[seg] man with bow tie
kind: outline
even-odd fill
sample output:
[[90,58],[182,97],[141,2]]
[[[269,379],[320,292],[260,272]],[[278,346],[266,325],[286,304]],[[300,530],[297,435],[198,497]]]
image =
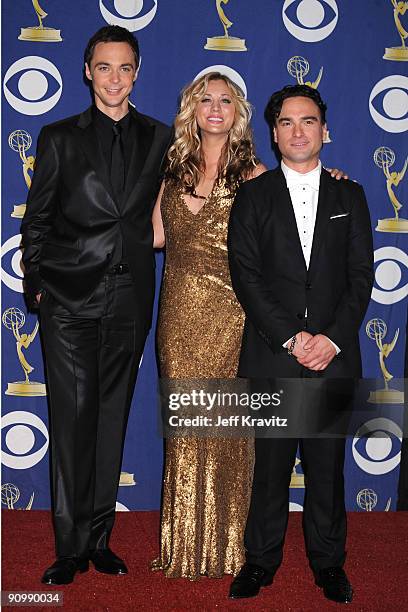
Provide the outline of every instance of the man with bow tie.
[[[232,283],[246,316],[238,375],[253,379],[298,379],[307,396],[309,382],[320,385],[318,403],[324,410],[333,408],[328,390],[338,378],[341,386],[361,376],[361,361],[358,333],[369,302],[373,280],[373,253],[371,223],[362,186],[346,180],[336,181],[322,168],[319,155],[326,132],[325,106],[318,91],[304,85],[286,86],[271,96],[265,114],[281,157],[281,166],[240,186],[231,214],[228,243]],[[231,586],[230,598],[254,597],[263,586],[270,585],[281,561],[288,516],[289,486],[299,443],[306,485],[303,521],[306,550],[315,581],[327,598],[339,602],[351,602],[353,592],[344,570],[346,534],[343,469],[345,437],[319,437],[299,431],[297,437],[256,438],[256,457],[251,505],[245,534],[246,562]],[[310,420],[315,419],[317,407],[314,402],[306,406]],[[304,397],[295,399],[305,403]]]
[[141,355],[151,323],[155,276],[151,216],[159,185],[159,170],[169,142],[170,129],[158,121],[139,113],[128,101],[137,77],[140,59],[138,41],[127,29],[117,26],[105,26],[92,36],[85,51],[85,74],[92,88],[94,104],[83,113],[44,127],[39,135],[35,170],[22,226],[23,255],[26,297],[31,306],[38,307],[47,374],[51,436],[53,516],[57,559],[44,573],[42,582],[53,585],[70,584],[78,572],[87,572],[90,560],[97,571],[115,575],[127,574],[126,564],[108,547],[115,517],[115,507],[127,421]]

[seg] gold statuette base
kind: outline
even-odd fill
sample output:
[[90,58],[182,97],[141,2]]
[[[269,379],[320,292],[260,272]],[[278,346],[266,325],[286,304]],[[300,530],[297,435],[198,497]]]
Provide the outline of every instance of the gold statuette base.
[[289,487],[292,488],[305,488],[304,475],[300,474],[294,474],[296,475],[292,475]]
[[61,42],[62,40],[59,30],[52,28],[42,27],[28,27],[26,28],[21,28],[21,32],[18,38],[20,40],[40,42]]
[[126,472],[121,472],[119,486],[135,486],[136,484],[135,480],[134,479],[134,474]]
[[14,205],[13,211],[10,216],[14,218],[18,218],[20,219],[24,217],[26,210],[26,204],[23,204],[19,205]]
[[390,218],[388,219],[382,219],[378,220],[378,225],[377,223],[376,231],[380,232],[399,233],[408,233],[408,219],[398,218]]
[[18,381],[16,382],[8,383],[8,387],[4,394],[23,397],[46,396],[46,388],[45,384],[39,382],[29,381],[30,382],[22,381]]
[[222,51],[247,51],[245,44],[245,39],[242,39],[235,37],[218,36],[220,37],[213,37],[207,38],[207,42],[203,49],[209,50]]
[[390,48],[386,48],[385,50],[385,54],[383,55],[383,59],[394,61],[408,61],[408,48],[406,47],[394,47]]
[[368,400],[369,403],[382,404],[404,404],[404,393],[401,391],[393,389],[380,389],[382,390],[371,391]]

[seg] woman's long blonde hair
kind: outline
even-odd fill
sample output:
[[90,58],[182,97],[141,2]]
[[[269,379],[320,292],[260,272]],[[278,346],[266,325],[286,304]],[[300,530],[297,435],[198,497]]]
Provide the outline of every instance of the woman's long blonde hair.
[[206,92],[209,81],[223,80],[229,89],[235,109],[235,119],[224,146],[218,164],[217,180],[225,177],[228,186],[246,179],[258,162],[254,150],[252,131],[249,124],[252,113],[251,105],[247,101],[239,87],[228,77],[218,72],[210,72],[200,77],[185,88],[181,96],[180,108],[175,120],[175,140],[168,152],[168,158],[165,173],[165,179],[181,183],[186,193],[194,193],[201,176],[205,171],[205,161],[202,154],[200,131],[196,119],[196,107]]

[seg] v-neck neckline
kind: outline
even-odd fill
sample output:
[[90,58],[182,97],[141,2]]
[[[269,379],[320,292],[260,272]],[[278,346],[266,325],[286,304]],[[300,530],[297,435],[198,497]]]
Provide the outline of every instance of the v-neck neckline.
[[203,210],[208,204],[213,195],[216,185],[218,181],[216,179],[214,182],[211,190],[207,197],[204,200],[202,205],[198,210],[197,212],[193,212],[189,206],[184,196],[185,195],[181,187],[180,191],[180,196],[183,204],[189,214],[195,217],[199,216],[200,214]]

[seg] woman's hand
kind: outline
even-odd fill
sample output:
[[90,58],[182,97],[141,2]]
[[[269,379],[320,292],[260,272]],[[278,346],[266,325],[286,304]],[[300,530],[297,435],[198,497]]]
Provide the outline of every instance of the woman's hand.
[[325,168],[330,174],[331,176],[337,180],[343,179],[341,178],[347,179],[349,178],[347,174],[341,170],[339,169],[333,168],[335,169]]

